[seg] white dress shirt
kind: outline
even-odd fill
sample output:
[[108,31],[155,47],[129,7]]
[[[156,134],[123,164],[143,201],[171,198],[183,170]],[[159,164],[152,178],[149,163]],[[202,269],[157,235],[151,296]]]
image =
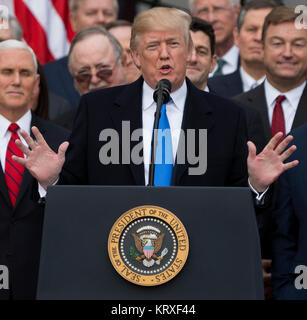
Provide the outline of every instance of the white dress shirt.
[[264,84],[266,100],[267,101],[269,120],[271,125],[272,121],[273,113],[276,101],[276,99],[279,95],[283,95],[287,98],[280,104],[282,104],[283,114],[284,112],[285,125],[286,135],[290,132],[299,103],[300,100],[306,85],[306,81],[298,87],[291,90],[287,92],[282,93],[275,88],[266,80],[265,80]]
[[[236,71],[238,67],[239,55],[239,50],[237,46],[233,45],[227,52],[224,56],[220,57],[218,57],[222,59],[226,62],[224,66],[223,65],[222,74],[224,75],[232,73]],[[214,74],[218,66],[216,65],[212,73],[209,74],[209,77],[212,77]]]
[[[8,144],[11,137],[11,133],[8,129],[11,123],[10,121],[1,115],[0,116],[0,154],[1,164],[3,172],[5,172],[5,165],[6,153]],[[19,127],[20,129],[18,129],[17,133],[20,138],[20,139],[24,145],[28,146],[26,142],[20,134],[19,131],[22,129],[28,133],[29,135],[30,133],[31,122],[32,118],[31,112],[30,110],[20,118],[16,123]],[[41,197],[44,197],[46,195],[46,191],[40,186],[39,187],[39,192]]]
[[[154,89],[148,86],[144,80],[143,87],[142,103],[143,147],[145,175],[145,185],[147,185],[149,180],[149,168],[151,157],[151,146],[152,136],[154,121],[154,116],[156,109],[156,104],[153,99],[153,95]],[[177,91],[171,93],[172,102],[168,103],[166,108],[166,112],[170,126],[170,128],[172,139],[173,163],[174,163],[176,156],[179,140],[182,123],[185,102],[187,94],[187,86],[185,80],[183,84]]]
[[258,80],[256,80],[252,77],[244,70],[242,66],[240,68],[240,73],[243,86],[243,92],[246,92],[252,89],[253,89],[261,84],[262,84],[266,77],[267,76],[264,76]]

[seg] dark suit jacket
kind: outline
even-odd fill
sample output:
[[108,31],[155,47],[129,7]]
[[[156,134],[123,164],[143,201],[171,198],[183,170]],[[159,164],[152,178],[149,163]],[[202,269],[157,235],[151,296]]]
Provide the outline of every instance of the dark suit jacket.
[[[273,261],[272,276],[274,293],[275,299],[307,299],[307,291],[304,289],[299,290],[295,288],[294,283],[298,274],[295,274],[295,268],[300,265],[307,266],[307,199],[306,195],[307,177],[307,124],[296,129],[292,132],[297,150],[291,157],[289,161],[296,159],[300,162],[298,166],[287,171],[279,178],[276,210],[273,215],[275,225],[273,237]],[[304,283],[306,286],[306,271],[304,276],[305,278]]]
[[[271,130],[270,126],[266,100],[264,88],[264,83],[263,83],[254,89],[244,93],[234,98],[237,102],[238,101],[244,105],[253,107],[258,110],[261,116],[265,132],[266,141],[269,141],[271,137]],[[299,103],[291,129],[297,128],[297,127],[307,123],[307,110],[306,106],[307,102],[307,84]]]
[[[255,145],[257,149],[257,151],[260,151],[265,147],[266,143],[262,121],[260,114],[255,108],[247,108],[243,104],[243,106],[239,103],[238,103],[244,110],[246,115],[247,127],[247,136],[248,140],[253,142]],[[210,93],[215,94],[221,96],[221,95],[216,92],[212,87],[208,85],[209,91]],[[66,127],[70,130],[72,128]]]
[[73,83],[73,79],[68,69],[68,57],[66,56],[62,58],[51,62],[43,66],[43,68],[46,78],[49,92],[51,92],[63,98],[69,103],[71,107],[75,107],[79,104],[80,96],[75,88]]
[[243,93],[243,85],[239,69],[236,70],[236,71],[230,74],[226,75],[221,75],[209,78],[208,81],[208,85],[215,93],[224,97],[226,97],[230,98],[239,94]]
[[[37,181],[31,176],[29,172],[25,169],[21,186],[15,206],[13,209],[8,193],[5,178],[1,166],[0,169],[0,265],[6,265],[9,269],[10,290],[0,290],[0,299],[35,299],[39,263],[42,228],[44,213],[43,206],[38,203],[39,198]],[[32,113],[32,125],[37,126],[52,149],[57,151],[59,144],[68,139],[69,131],[55,125],[48,121],[42,120]]]
[[51,92],[49,92],[49,119],[52,120],[53,120],[69,110],[73,109],[65,99]]
[[[252,90],[242,94],[234,98],[237,101],[244,105],[248,108],[254,108],[259,111],[261,116],[264,129],[265,139],[266,144],[271,138],[271,132],[264,88],[264,83]],[[262,254],[263,258],[271,258],[272,254],[271,244],[272,240],[272,232],[273,228],[272,221],[272,212],[274,208],[275,200],[275,194],[272,198],[272,207],[264,209],[262,213],[260,208],[257,213],[258,224],[260,235],[261,240]],[[307,122],[307,110],[306,106],[307,102],[307,86],[306,86],[302,96],[299,103],[293,123],[292,128],[293,129]]]
[[76,117],[78,109],[77,107],[73,108],[69,108],[71,109],[67,111],[60,115],[54,119],[54,123],[63,127],[69,130],[72,130],[73,128],[74,121]]
[[[99,161],[99,152],[106,142],[98,140],[102,130],[107,128],[116,130],[119,134],[119,159],[121,159],[123,145],[127,146],[126,140],[129,137],[121,137],[122,131],[122,121],[130,121],[130,128],[131,132],[142,127],[142,89],[143,79],[141,78],[132,84],[100,90],[82,96],[80,105],[72,134],[70,140],[70,145],[66,155],[66,160],[58,183],[68,184],[117,185],[144,185],[144,164],[126,164],[116,163],[104,165]],[[188,175],[189,164],[176,164],[173,173],[172,184],[183,186],[247,186],[247,147],[246,122],[244,110],[232,102],[211,94],[199,90],[187,79],[188,91],[185,106],[182,126],[183,130],[190,129],[208,129],[207,158],[207,171],[201,175]],[[130,147],[131,151],[140,141],[132,141]],[[196,155],[199,150],[196,146]]]

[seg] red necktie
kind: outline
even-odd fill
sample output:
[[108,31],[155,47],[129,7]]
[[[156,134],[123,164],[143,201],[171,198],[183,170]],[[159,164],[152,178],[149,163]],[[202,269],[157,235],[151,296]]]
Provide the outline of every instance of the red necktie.
[[283,132],[283,135],[281,139],[283,139],[285,136],[285,124],[283,111],[281,103],[286,99],[286,97],[282,95],[281,95],[277,97],[273,113],[271,129],[272,136],[273,136],[278,132]]
[[13,122],[8,129],[12,134],[8,144],[6,155],[5,168],[5,178],[7,185],[10,198],[14,207],[16,201],[21,184],[23,172],[24,172],[24,166],[19,164],[12,160],[12,154],[23,158],[24,156],[22,152],[15,143],[15,139],[20,139],[17,133],[19,126]]

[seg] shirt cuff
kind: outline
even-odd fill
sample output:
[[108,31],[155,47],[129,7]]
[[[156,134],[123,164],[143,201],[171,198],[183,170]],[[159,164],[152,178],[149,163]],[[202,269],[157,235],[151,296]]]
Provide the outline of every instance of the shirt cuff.
[[[38,182],[38,190],[40,197],[41,198],[42,198],[46,197],[47,191],[48,190],[45,190]],[[51,185],[53,186],[57,184],[59,180],[59,178]]]
[[265,195],[267,192],[269,188],[268,186],[264,191],[265,192],[260,193],[254,189],[250,182],[249,177],[248,179],[248,184],[251,190],[256,196],[256,198],[255,198],[257,203],[259,204],[263,204]]
[[47,192],[38,182],[38,190],[40,197],[40,198],[44,198],[46,196]]

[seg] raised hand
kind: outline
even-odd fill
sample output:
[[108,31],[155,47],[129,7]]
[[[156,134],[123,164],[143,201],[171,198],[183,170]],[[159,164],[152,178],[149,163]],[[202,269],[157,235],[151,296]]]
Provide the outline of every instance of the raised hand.
[[29,147],[28,149],[20,140],[16,140],[16,144],[20,149],[26,156],[25,158],[22,158],[15,156],[12,157],[13,160],[25,166],[29,171],[34,178],[39,182],[42,187],[46,190],[48,186],[54,184],[58,178],[65,160],[65,153],[67,149],[69,144],[68,142],[64,142],[60,145],[58,149],[58,153],[56,153],[49,147],[44,138],[40,132],[37,127],[32,127],[32,131],[35,137],[36,141],[33,140],[31,136],[27,134],[24,130],[20,130],[20,134],[25,140]]
[[250,184],[259,192],[265,191],[268,186],[278,179],[279,176],[285,171],[298,165],[299,162],[296,160],[286,163],[283,162],[296,150],[296,146],[294,145],[287,149],[286,148],[291,141],[293,140],[293,136],[288,136],[283,140],[279,143],[282,136],[281,131],[273,137],[265,147],[262,152],[256,155],[256,148],[254,144],[249,140],[248,145],[249,153],[247,161]]

